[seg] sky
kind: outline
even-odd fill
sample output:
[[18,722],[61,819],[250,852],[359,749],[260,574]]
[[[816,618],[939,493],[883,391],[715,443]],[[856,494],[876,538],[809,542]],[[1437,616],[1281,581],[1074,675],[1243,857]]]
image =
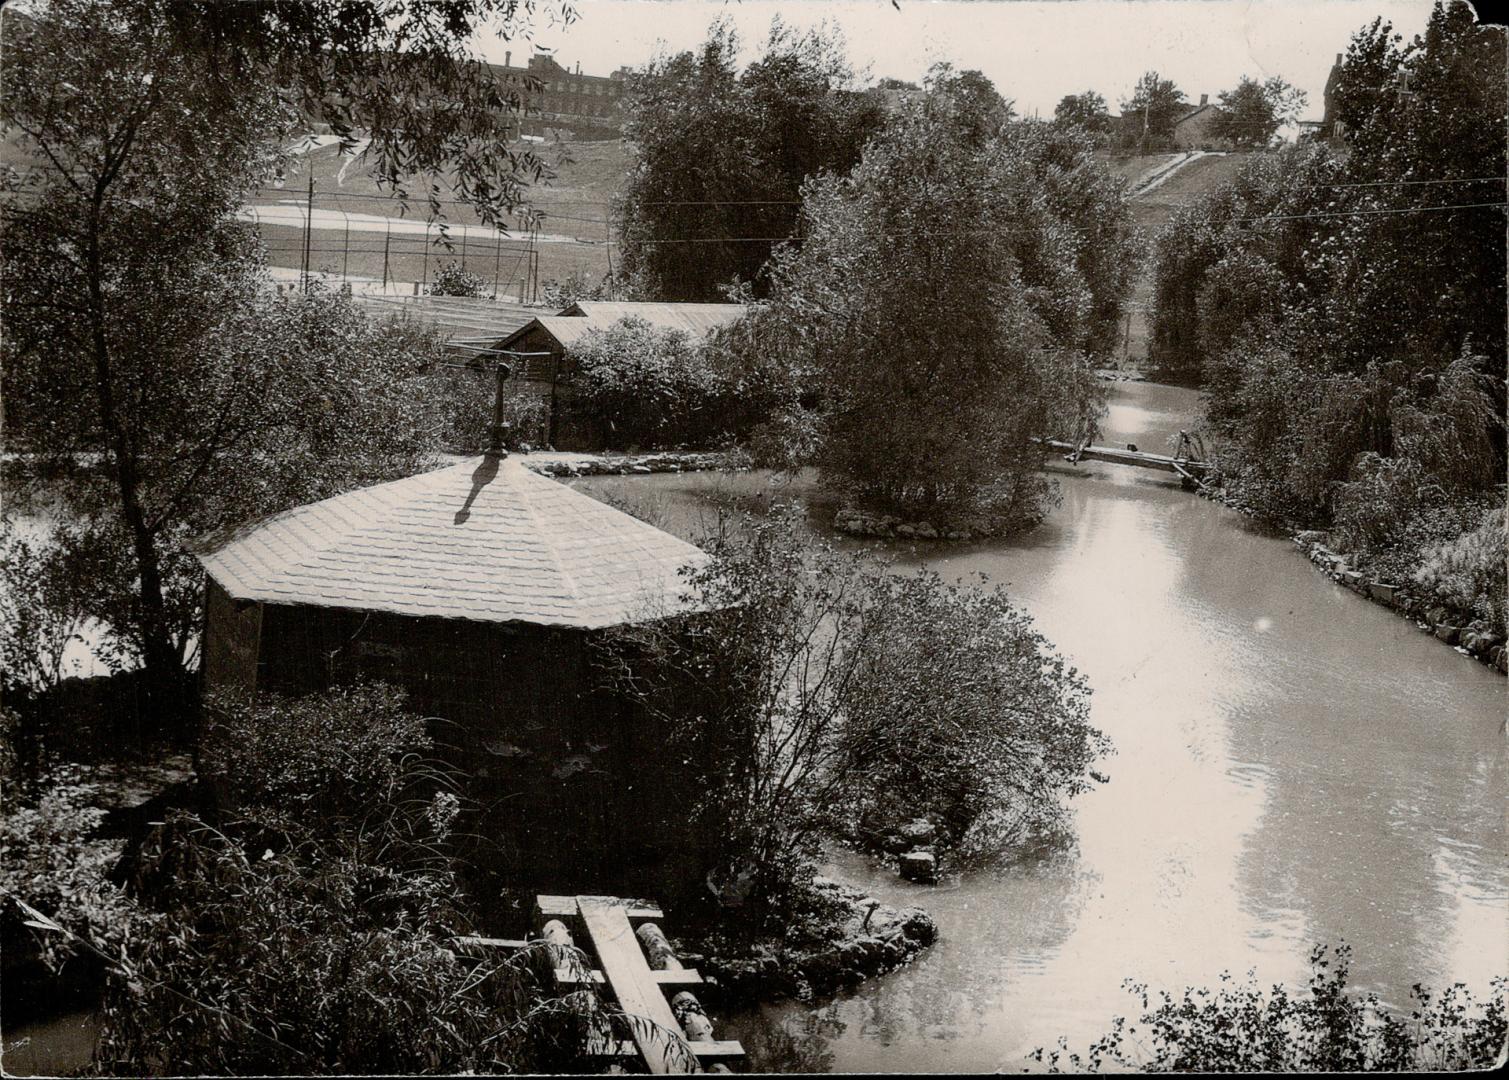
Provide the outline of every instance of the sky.
[[[1115,113],[1140,74],[1151,69],[1174,81],[1191,101],[1234,87],[1243,74],[1262,79],[1277,73],[1309,94],[1304,117],[1321,117],[1323,88],[1336,53],[1344,51],[1352,33],[1381,15],[1408,38],[1424,29],[1431,0],[983,0],[898,0],[899,10],[888,0],[573,0],[579,17],[571,26],[537,16],[533,44],[551,48],[559,61],[586,74],[606,75],[621,65],[642,66],[662,48],[675,52],[697,46],[720,14],[734,21],[744,45],[743,62],[756,58],[773,16],[803,28],[826,21],[843,29],[853,65],[874,79],[886,75],[918,82],[932,63],[948,59],[958,68],[982,70],[1023,115],[1050,116],[1061,97],[1088,89],[1099,91]],[[510,50],[516,65],[530,53],[531,43],[482,35],[477,43],[488,59],[501,63]]]

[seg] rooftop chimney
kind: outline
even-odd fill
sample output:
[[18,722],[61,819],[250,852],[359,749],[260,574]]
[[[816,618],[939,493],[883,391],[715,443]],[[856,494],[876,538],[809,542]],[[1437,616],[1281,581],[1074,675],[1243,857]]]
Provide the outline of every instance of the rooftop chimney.
[[1201,94],[1200,101],[1200,106],[1206,106],[1208,103],[1208,94]]
[[511,66],[511,50],[505,52],[505,66]]
[[510,374],[510,367],[505,363],[499,360],[496,365],[496,381],[493,420],[490,432],[490,440],[487,452],[488,456],[500,458],[508,456],[504,446],[507,426],[504,421],[504,409],[505,383]]

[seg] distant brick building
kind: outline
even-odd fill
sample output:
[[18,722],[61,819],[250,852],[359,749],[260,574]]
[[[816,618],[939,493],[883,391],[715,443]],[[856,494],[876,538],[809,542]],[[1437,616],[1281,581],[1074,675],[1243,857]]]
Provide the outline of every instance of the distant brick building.
[[1343,54],[1337,53],[1333,66],[1329,73],[1323,92],[1324,111],[1322,120],[1319,126],[1318,137],[1325,140],[1338,141],[1345,139],[1345,124],[1337,118],[1337,90],[1340,80],[1344,59]]
[[[525,114],[522,121],[523,133],[541,135],[556,132],[587,139],[611,139],[620,135],[623,121],[623,100],[628,88],[629,67],[621,67],[609,76],[583,75],[578,62],[574,71],[563,66],[551,56],[537,53],[529,58],[526,67],[512,66],[511,53],[506,53],[504,65],[491,65],[495,72],[517,78],[520,82],[520,92],[525,102]],[[531,81],[537,85],[532,88],[526,86]]]
[[1172,146],[1178,150],[1210,148],[1225,141],[1214,136],[1211,130],[1213,124],[1222,113],[1220,107],[1209,103],[1207,94],[1202,94],[1198,106],[1193,107],[1175,122],[1172,134]]

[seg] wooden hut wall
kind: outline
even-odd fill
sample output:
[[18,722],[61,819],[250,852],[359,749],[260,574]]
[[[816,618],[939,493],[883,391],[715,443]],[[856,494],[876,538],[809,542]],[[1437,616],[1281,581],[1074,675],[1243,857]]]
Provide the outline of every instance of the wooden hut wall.
[[586,891],[617,889],[665,894],[674,883],[697,883],[706,871],[717,838],[691,836],[686,821],[691,792],[670,734],[604,685],[604,677],[594,664],[591,634],[524,625],[430,619],[312,607],[267,606],[261,631],[260,686],[285,693],[302,693],[358,678],[384,681],[406,688],[413,709],[435,719],[434,736],[448,758],[473,779],[469,789],[481,808],[477,831],[500,846],[495,855],[503,869],[525,874],[541,888]]
[[256,688],[262,608],[260,603],[234,600],[210,578],[207,583],[205,610],[205,627],[201,676],[206,687],[238,687],[250,691]]

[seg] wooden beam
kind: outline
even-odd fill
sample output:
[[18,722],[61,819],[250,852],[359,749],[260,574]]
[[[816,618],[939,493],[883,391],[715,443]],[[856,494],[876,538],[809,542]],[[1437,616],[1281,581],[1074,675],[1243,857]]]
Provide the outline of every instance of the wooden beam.
[[580,916],[605,975],[622,1012],[631,1019],[630,1034],[648,1070],[655,1074],[667,1074],[679,1064],[673,1045],[679,1042],[683,1054],[689,1045],[661,989],[654,979],[628,919],[627,909],[610,898],[581,896],[576,901]]
[[453,939],[455,945],[465,947],[473,947],[517,949],[526,947],[531,943],[525,940],[496,938],[477,936],[460,936]]
[[595,969],[588,971],[576,971],[569,967],[562,966],[555,968],[555,978],[558,985],[574,985],[589,982],[602,984],[606,981],[603,972]]
[[1182,468],[1192,473],[1208,471],[1210,466],[1207,462],[1176,458],[1166,455],[1101,446],[1080,446],[1059,440],[1042,440],[1043,445],[1066,454],[1077,454],[1077,460],[1093,460],[1178,473]]
[[586,897],[549,895],[537,895],[536,914],[542,920],[557,918],[566,921],[578,917],[578,899],[592,899],[623,907],[631,923],[664,919],[664,913],[660,906],[651,901],[635,900],[623,900],[613,897],[598,896]]
[[[663,989],[670,988],[679,988],[704,985],[704,981],[695,969],[680,969],[682,970],[650,971],[652,979]],[[567,967],[557,967],[555,974],[557,984],[574,984],[586,982],[589,978],[596,983],[603,983],[605,978],[600,970],[593,969],[590,973],[578,973]]]
[[[698,1060],[725,1061],[742,1059],[746,1052],[738,1040],[713,1040],[686,1043]],[[589,1053],[595,1056],[637,1056],[638,1049],[632,1040],[619,1040],[614,1047],[599,1042],[589,1045]]]

